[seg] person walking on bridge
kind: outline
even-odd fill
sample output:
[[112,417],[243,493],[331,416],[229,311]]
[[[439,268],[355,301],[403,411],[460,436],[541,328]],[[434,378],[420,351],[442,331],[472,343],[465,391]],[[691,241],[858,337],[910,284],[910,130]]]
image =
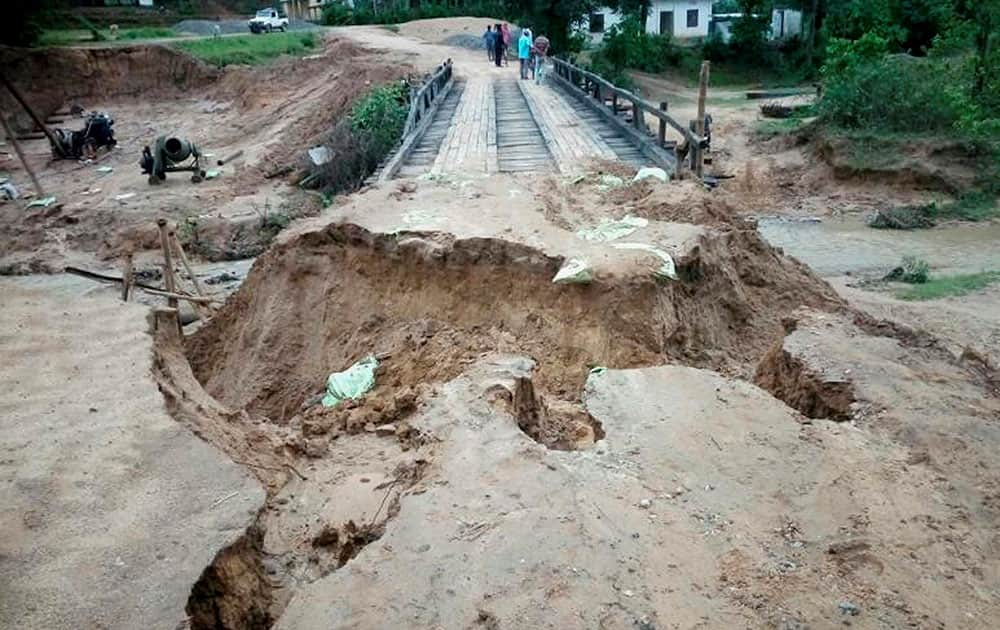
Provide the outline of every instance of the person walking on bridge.
[[535,67],[534,71],[536,84],[541,85],[543,81],[543,77],[550,46],[550,42],[548,38],[543,35],[539,35],[534,41],[535,61]]
[[508,66],[509,52],[512,40],[509,24],[505,22],[502,24],[501,33],[504,49],[504,56],[503,65]]
[[487,28],[483,36],[484,44],[487,51],[489,61],[494,61],[494,56],[495,54],[497,33],[492,30],[492,25],[487,25]]
[[501,30],[501,26],[499,23],[495,25],[495,36],[493,42],[494,47],[493,50],[493,58],[497,67],[501,67],[504,54],[503,50],[504,44]]
[[518,42],[518,53],[520,69],[520,78],[525,81],[528,77],[529,63],[531,54],[532,44],[532,34],[530,29],[524,28]]

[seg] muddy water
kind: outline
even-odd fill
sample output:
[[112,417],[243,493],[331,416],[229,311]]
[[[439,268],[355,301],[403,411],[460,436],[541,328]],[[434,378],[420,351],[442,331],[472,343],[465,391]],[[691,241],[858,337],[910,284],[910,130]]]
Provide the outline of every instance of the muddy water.
[[965,224],[912,231],[880,230],[867,227],[861,217],[831,218],[818,222],[791,221],[778,218],[761,217],[758,222],[758,230],[767,241],[808,265],[821,276],[852,275],[881,275],[898,266],[903,256],[915,256],[929,262],[934,272],[963,273],[1000,269],[1000,223]]

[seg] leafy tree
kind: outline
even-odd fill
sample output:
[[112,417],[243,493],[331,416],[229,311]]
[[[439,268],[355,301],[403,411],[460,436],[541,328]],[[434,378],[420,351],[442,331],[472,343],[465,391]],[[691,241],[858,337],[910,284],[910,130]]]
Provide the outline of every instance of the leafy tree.
[[564,51],[569,48],[570,27],[582,17],[592,12],[608,2],[599,0],[513,0],[514,7],[524,15],[522,25],[532,28],[534,35],[546,35],[552,43],[554,52]]
[[638,17],[640,28],[645,26],[651,7],[651,0],[609,0],[606,4],[608,7],[619,12],[624,15]]
[[737,0],[742,15],[733,23],[731,35],[731,47],[750,59],[760,59],[763,55],[765,45],[771,26],[772,0]]

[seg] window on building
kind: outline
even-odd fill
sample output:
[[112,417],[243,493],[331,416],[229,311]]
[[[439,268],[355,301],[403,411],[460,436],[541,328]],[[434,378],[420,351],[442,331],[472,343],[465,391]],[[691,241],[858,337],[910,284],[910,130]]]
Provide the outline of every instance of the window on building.
[[688,9],[687,12],[687,28],[694,28],[698,27],[699,23],[699,9]]
[[594,13],[589,16],[589,31],[592,33],[603,33],[605,30],[605,16],[601,13]]

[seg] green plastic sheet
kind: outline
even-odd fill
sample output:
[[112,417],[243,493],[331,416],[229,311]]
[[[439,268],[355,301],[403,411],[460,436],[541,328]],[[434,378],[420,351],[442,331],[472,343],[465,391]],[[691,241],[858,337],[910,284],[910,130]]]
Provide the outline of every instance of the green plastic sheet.
[[364,359],[355,363],[346,370],[329,374],[327,385],[327,393],[322,400],[323,407],[334,407],[344,400],[360,398],[375,386],[375,373],[379,364],[377,359],[373,356],[369,356]]

